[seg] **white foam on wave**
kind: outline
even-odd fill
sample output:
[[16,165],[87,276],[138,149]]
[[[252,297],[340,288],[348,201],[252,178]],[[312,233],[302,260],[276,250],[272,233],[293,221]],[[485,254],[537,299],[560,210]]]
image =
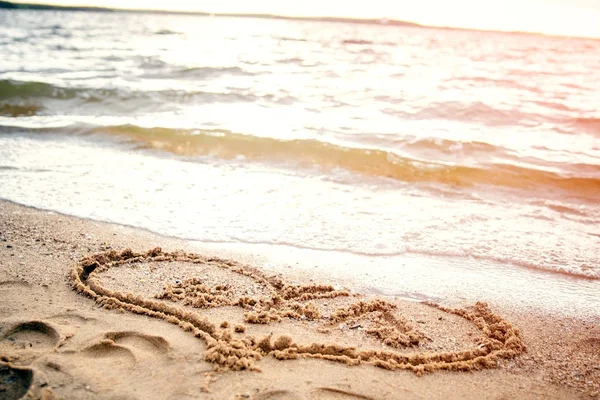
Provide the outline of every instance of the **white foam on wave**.
[[[495,196],[492,192],[469,196],[467,188],[460,191],[465,195],[448,196],[444,191],[433,192],[412,184],[365,178],[346,183],[342,174],[337,181],[311,170],[282,170],[264,165],[222,161],[208,157],[189,162],[151,152],[131,152],[110,140],[100,141],[93,137],[67,137],[59,135],[30,136],[23,135],[0,135],[0,158],[3,166],[13,168],[0,170],[0,197],[21,203],[75,215],[136,226],[173,236],[211,242],[264,243],[375,256],[415,254],[456,259],[475,259],[481,262],[497,262],[600,279],[600,255],[597,251],[599,238],[591,233],[589,220],[600,222],[600,211],[592,205],[584,206],[585,216],[578,216],[527,198],[506,194]],[[44,173],[23,172],[38,169]]]

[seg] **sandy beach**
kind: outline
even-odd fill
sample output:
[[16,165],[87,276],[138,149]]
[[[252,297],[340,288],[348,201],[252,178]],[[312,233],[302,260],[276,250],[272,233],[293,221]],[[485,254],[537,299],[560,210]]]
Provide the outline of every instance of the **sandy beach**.
[[597,320],[586,320],[531,313],[487,303],[465,304],[460,309],[383,297],[367,296],[329,282],[315,282],[307,275],[281,276],[263,268],[256,260],[233,259],[230,254],[213,254],[199,244],[161,236],[132,228],[60,215],[1,201],[0,206],[0,374],[1,398],[86,399],[420,399],[429,398],[534,399],[600,398],[600,331]]
[[599,6],[587,0],[518,1],[493,4],[464,0],[462,6],[440,0],[393,2],[195,2],[176,0],[163,5],[131,0],[86,0],[75,7],[60,7],[74,0],[54,0],[48,4],[0,1],[0,365],[0,399],[213,399],[217,400],[418,399],[600,399],[600,107],[600,68]]

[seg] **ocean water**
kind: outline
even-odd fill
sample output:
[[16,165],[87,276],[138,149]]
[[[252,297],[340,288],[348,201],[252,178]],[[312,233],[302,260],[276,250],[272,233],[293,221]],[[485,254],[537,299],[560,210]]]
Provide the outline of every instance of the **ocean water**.
[[371,291],[417,297],[444,298],[473,292],[526,302],[541,298],[592,313],[600,310],[600,40],[378,25],[178,15],[0,10],[0,198],[57,212],[134,226],[219,247],[266,254],[291,265],[318,264],[320,273],[357,279]]

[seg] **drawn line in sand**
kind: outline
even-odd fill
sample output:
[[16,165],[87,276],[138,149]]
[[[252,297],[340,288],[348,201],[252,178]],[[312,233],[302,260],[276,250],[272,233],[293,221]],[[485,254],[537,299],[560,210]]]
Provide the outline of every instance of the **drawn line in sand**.
[[[291,337],[281,336],[273,342],[271,335],[259,339],[249,336],[239,339],[234,337],[231,329],[218,327],[203,316],[157,299],[150,299],[131,293],[123,293],[105,288],[100,284],[99,275],[111,268],[133,263],[178,261],[216,266],[251,278],[269,290],[269,295],[258,298],[245,297],[231,300],[226,287],[207,288],[198,280],[187,280],[182,284],[169,286],[157,297],[203,308],[234,304],[247,310],[245,320],[249,323],[269,323],[300,316],[307,318],[321,318],[318,309],[310,304],[298,303],[315,299],[348,296],[348,292],[336,291],[330,286],[300,286],[288,285],[281,278],[267,276],[259,270],[232,261],[181,252],[168,253],[156,248],[145,253],[135,253],[128,249],[121,252],[111,251],[89,256],[75,265],[70,274],[74,289],[108,309],[120,309],[165,320],[192,333],[207,344],[205,360],[215,364],[216,370],[260,370],[256,363],[264,356],[272,356],[280,360],[295,359],[300,357],[322,359],[353,365],[367,364],[390,370],[410,370],[418,374],[440,370],[465,371],[496,367],[499,359],[512,358],[526,351],[519,331],[500,316],[493,313],[485,303],[479,302],[467,309],[452,309],[428,302],[423,304],[468,320],[480,330],[481,335],[474,349],[453,352],[404,354],[394,351],[358,350],[354,347],[316,343],[306,345],[295,343]],[[329,317],[329,322],[350,321],[370,316],[373,321],[369,333],[392,348],[418,344],[423,335],[392,314],[395,304],[379,300],[370,302],[357,302]]]

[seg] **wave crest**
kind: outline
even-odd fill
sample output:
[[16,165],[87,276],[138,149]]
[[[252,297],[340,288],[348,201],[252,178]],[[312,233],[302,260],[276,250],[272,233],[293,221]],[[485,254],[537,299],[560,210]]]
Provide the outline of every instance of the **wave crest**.
[[184,77],[195,78],[211,78],[220,76],[224,75],[241,76],[251,76],[255,74],[245,70],[239,67],[194,67],[182,69],[172,73],[180,78]]
[[[29,101],[50,99],[55,100],[72,100],[77,99],[84,103],[99,103],[105,115],[107,106],[110,109],[121,106],[127,101],[150,100],[154,104],[166,102],[207,104],[216,103],[228,103],[262,101],[270,101],[283,104],[297,100],[290,96],[283,97],[272,94],[256,94],[240,92],[224,92],[167,90],[151,91],[134,91],[126,89],[101,89],[81,87],[73,88],[68,88],[41,82],[25,82],[9,80],[0,80],[0,100],[12,100],[16,99]],[[31,105],[23,106],[30,108],[28,112],[20,107],[7,103],[0,106],[0,114],[19,114],[11,116],[21,116],[34,115],[44,107]]]
[[[458,187],[467,187],[477,185],[492,185],[510,189],[563,191],[573,197],[600,199],[600,177],[565,176],[557,173],[508,164],[491,164],[472,166],[425,162],[401,156],[393,152],[384,150],[349,147],[311,139],[284,140],[240,134],[222,130],[186,130],[156,127],[152,128],[129,125],[89,127],[80,125],[67,128],[60,128],[60,132],[68,131],[73,134],[92,133],[118,136],[139,144],[138,149],[157,149],[184,156],[209,156],[225,159],[244,159],[250,161],[288,164],[293,162],[306,167],[318,166],[325,169],[342,169],[368,176],[387,178],[405,182],[442,184]],[[407,143],[408,146],[437,146],[443,148],[459,145],[451,140],[438,143],[427,141]],[[4,127],[0,131],[14,131],[19,129]],[[478,143],[469,145],[481,147]]]

